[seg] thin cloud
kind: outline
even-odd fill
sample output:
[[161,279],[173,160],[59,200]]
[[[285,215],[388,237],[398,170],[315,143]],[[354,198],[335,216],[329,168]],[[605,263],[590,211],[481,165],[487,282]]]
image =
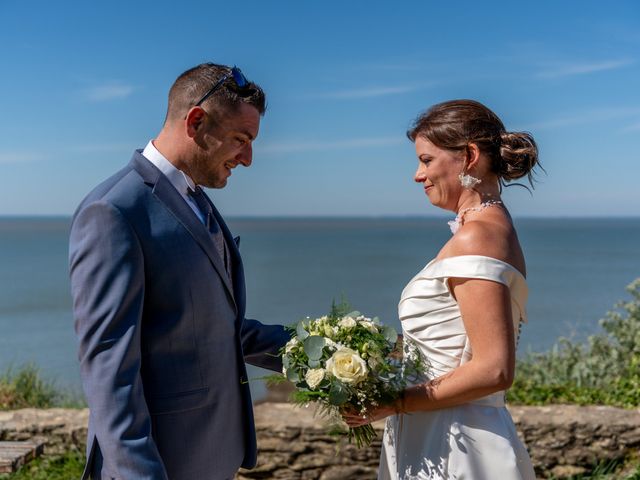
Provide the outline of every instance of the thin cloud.
[[95,102],[101,102],[125,98],[129,96],[133,93],[134,89],[132,85],[117,82],[107,83],[108,84],[98,85],[84,90],[84,96],[87,100]]
[[277,154],[288,153],[332,150],[341,149],[381,147],[392,146],[401,144],[406,142],[403,137],[401,135],[392,137],[361,138],[324,142],[313,141],[292,143],[277,143],[265,145],[258,149],[263,153]]
[[583,75],[598,72],[618,69],[626,67],[636,62],[632,59],[618,59],[616,60],[609,60],[596,62],[582,63],[567,63],[559,64],[542,71],[538,72],[537,77],[542,78],[558,78],[579,75]]
[[626,127],[622,130],[622,132],[627,133],[632,132],[636,132],[640,131],[640,122],[633,124]]
[[0,164],[15,164],[30,163],[40,161],[46,159],[46,155],[42,153],[36,152],[16,152],[8,151],[6,152],[0,152]]
[[320,93],[312,96],[318,98],[343,99],[354,99],[371,98],[394,95],[400,95],[428,88],[433,86],[433,84],[424,84],[420,85],[409,85],[387,86],[374,86],[345,90],[341,90],[330,92]]
[[636,107],[622,107],[618,108],[605,108],[573,113],[574,114],[560,116],[537,122],[518,126],[513,130],[523,130],[530,131],[566,127],[597,122],[615,120],[640,115],[640,108]]

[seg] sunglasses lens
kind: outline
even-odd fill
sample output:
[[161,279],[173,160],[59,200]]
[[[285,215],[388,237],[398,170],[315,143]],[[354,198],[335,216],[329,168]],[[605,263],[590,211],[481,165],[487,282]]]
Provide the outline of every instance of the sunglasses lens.
[[248,82],[247,80],[239,68],[235,67],[233,67],[231,73],[236,84],[239,88],[243,88],[247,86]]

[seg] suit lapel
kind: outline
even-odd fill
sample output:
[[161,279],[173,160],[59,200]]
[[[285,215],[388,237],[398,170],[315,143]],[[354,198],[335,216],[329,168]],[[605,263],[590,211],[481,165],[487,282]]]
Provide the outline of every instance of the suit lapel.
[[[142,177],[146,184],[153,188],[152,192],[166,207],[173,215],[179,223],[181,223],[207,255],[235,303],[234,290],[227,274],[222,260],[216,249],[210,234],[181,196],[166,177],[150,162],[137,150],[131,162],[132,166]],[[226,226],[222,227],[223,222],[220,222],[226,240],[229,232]],[[236,254],[238,253],[232,238],[231,243]],[[213,208],[217,219],[220,214]]]

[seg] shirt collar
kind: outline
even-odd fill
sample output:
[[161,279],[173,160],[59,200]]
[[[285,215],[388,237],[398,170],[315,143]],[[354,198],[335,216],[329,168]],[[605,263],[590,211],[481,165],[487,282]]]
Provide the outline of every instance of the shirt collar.
[[143,150],[142,155],[158,168],[168,179],[177,191],[185,197],[188,193],[189,189],[195,190],[196,186],[195,182],[185,173],[177,168],[161,153],[157,149],[151,139]]

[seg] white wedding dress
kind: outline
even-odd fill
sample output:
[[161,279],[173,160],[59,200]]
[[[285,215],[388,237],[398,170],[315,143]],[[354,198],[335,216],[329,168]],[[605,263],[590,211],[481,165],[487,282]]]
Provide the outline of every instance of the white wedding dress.
[[[527,450],[518,437],[511,417],[504,404],[504,392],[499,392],[459,406],[427,412],[417,412],[389,417],[386,421],[378,480],[441,480],[536,480]],[[410,281],[403,291],[399,305],[399,313],[406,345],[412,343],[420,349],[429,364],[427,379],[437,377],[470,360],[472,353],[458,306],[449,289],[447,280],[452,277],[482,279],[498,282],[510,288],[514,328],[518,333],[521,322],[526,321],[525,307],[528,291],[524,276],[508,263],[487,256],[465,255],[432,261]]]

